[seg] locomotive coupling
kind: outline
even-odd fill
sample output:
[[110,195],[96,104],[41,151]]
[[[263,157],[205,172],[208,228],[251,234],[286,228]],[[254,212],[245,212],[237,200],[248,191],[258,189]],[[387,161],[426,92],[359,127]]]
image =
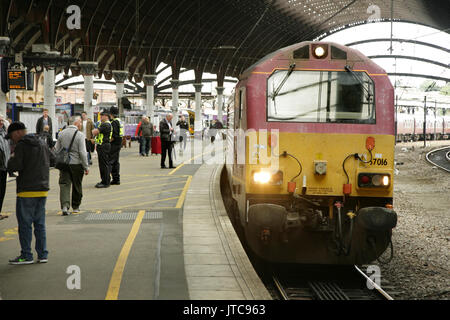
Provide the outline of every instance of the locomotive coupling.
[[358,211],[356,220],[358,226],[364,229],[377,232],[385,232],[391,230],[397,226],[397,215],[395,211],[391,209],[380,207],[366,207],[368,208],[363,208]]

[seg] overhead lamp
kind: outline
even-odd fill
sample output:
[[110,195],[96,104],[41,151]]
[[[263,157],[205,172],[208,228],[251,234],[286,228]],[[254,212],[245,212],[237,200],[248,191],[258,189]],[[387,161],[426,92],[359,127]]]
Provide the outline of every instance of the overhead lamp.
[[316,59],[323,59],[327,57],[328,55],[328,46],[324,44],[320,45],[314,45],[312,46],[312,50],[313,54]]
[[325,49],[322,47],[316,47],[315,51],[314,52],[317,57],[323,57],[323,56],[325,53]]

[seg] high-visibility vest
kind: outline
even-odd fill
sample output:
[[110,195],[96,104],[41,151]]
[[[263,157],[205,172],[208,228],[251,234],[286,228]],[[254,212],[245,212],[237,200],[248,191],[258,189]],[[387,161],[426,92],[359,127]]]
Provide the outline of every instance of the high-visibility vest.
[[115,119],[111,121],[115,121],[119,122],[120,131],[119,132],[119,136],[122,138],[124,135],[124,126],[122,122],[119,118],[115,118]]
[[[102,145],[103,143],[104,134],[103,133],[99,133],[96,138],[95,140],[97,145]],[[112,125],[111,128],[109,140],[111,141],[112,135]],[[107,123],[111,125],[110,121],[108,121],[104,122]],[[101,125],[105,123],[101,123],[99,126],[99,129]]]

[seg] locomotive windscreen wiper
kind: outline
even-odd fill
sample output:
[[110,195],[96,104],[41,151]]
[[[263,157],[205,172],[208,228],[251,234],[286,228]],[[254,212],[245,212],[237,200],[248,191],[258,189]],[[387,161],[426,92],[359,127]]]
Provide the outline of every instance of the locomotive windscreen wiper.
[[367,101],[371,101],[370,100],[372,96],[372,95],[369,90],[366,86],[365,82],[357,75],[357,73],[352,70],[350,66],[347,65],[344,67],[346,71],[350,73],[362,86],[365,91],[366,91],[367,95]]
[[274,92],[272,96],[272,100],[275,101],[276,98],[286,82],[294,70],[296,66],[295,62],[294,64],[290,65],[289,69],[286,75],[283,79],[280,84]]

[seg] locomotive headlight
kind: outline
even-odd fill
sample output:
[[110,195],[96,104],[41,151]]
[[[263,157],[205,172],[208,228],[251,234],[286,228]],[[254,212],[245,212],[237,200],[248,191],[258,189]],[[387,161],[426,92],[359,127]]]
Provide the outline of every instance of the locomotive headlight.
[[388,186],[390,185],[390,177],[388,176],[384,176],[383,179],[383,185],[387,187]]
[[325,49],[323,47],[319,46],[317,47],[316,47],[314,52],[316,57],[320,58],[324,56],[325,54]]
[[283,182],[283,172],[279,171],[277,172],[273,172],[265,170],[262,170],[258,171],[254,171],[252,174],[253,183],[258,184],[268,184],[276,186],[281,186]]
[[269,183],[272,177],[271,173],[266,171],[258,171],[260,172],[255,172],[253,175],[253,179],[255,183],[264,184],[265,184]]

